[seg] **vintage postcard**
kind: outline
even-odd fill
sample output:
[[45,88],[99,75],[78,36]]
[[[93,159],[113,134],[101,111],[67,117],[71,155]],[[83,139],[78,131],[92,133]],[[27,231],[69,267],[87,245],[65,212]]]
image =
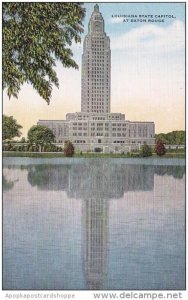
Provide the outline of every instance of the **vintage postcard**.
[[[156,298],[182,298],[182,292],[186,290],[185,275],[185,6],[184,2],[8,2],[2,2],[3,111],[3,262],[2,295],[11,298],[20,290],[19,299],[26,297],[57,298],[93,299],[98,298],[130,299],[147,297]],[[82,291],[90,292],[87,296]]]

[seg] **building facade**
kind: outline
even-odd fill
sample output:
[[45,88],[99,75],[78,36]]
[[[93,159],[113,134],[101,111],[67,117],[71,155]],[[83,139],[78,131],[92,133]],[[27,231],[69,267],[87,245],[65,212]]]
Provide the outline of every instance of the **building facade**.
[[110,113],[110,87],[111,79],[110,81],[111,60],[110,39],[106,34],[104,30],[104,20],[99,10],[99,6],[96,4],[93,12],[90,19],[88,29],[88,33],[84,39],[82,61],[82,80],[81,111],[84,113]]
[[38,124],[47,126],[54,132],[57,145],[63,145],[66,140],[70,140],[74,145],[76,150],[81,151],[91,151],[116,152],[118,153],[130,151],[134,149],[139,149],[145,142],[150,145],[154,145],[155,141],[155,126],[154,122],[133,122],[125,119],[125,115],[120,113],[110,113],[111,75],[111,61],[110,38],[105,34],[104,20],[99,10],[99,7],[96,3],[88,25],[88,33],[85,37],[84,41],[82,59],[81,108],[81,112],[69,113],[66,116],[66,120],[39,120]]

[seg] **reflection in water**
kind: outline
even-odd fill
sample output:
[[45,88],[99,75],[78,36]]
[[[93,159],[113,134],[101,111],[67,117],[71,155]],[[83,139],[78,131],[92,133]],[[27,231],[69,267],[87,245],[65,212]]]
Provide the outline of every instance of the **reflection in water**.
[[106,270],[107,243],[108,236],[107,234],[108,226],[108,202],[103,199],[93,197],[93,198],[84,201],[83,209],[82,214],[83,221],[82,228],[84,236],[84,239],[82,244],[84,256],[84,267],[87,289],[95,290],[96,289],[100,290],[104,289],[104,285]]
[[[111,164],[107,161],[93,160],[82,164],[52,165],[31,165],[23,167],[21,172],[26,172],[27,180],[34,193],[42,192],[47,200],[49,191],[60,194],[64,191],[69,199],[72,198],[82,201],[81,220],[82,231],[81,246],[83,265],[83,273],[86,283],[80,282],[80,286],[65,286],[63,282],[48,285],[43,282],[39,287],[34,284],[36,289],[91,289],[95,290],[114,289],[184,289],[184,235],[182,236],[182,219],[184,207],[180,206],[179,199],[184,199],[184,195],[173,195],[174,199],[168,194],[172,181],[178,188],[178,182],[182,182],[180,190],[184,187],[184,180],[185,166],[159,166]],[[4,288],[15,288],[14,284],[9,282],[7,274],[4,275]],[[164,242],[162,232],[165,232],[169,244],[173,243],[170,250]],[[161,236],[161,249],[158,255],[156,251],[159,247],[155,243]],[[120,257],[123,257],[122,266],[126,263],[124,271],[118,265]],[[134,236],[130,237],[130,232],[134,231],[135,225],[137,238],[134,242]],[[172,209],[177,211],[175,224]],[[7,179],[4,183],[4,191],[7,191]],[[120,221],[114,224],[114,219],[119,217]],[[147,237],[150,237],[149,246],[146,245]],[[179,243],[179,253],[174,247]],[[15,167],[9,170],[15,171],[20,169]],[[6,211],[4,211],[4,222],[6,222]],[[172,263],[176,270],[171,270]],[[114,199],[119,199],[118,205]],[[134,197],[131,204],[130,197]],[[121,220],[123,210],[125,214]],[[166,227],[160,229],[161,224]],[[150,232],[154,225],[154,232]],[[139,269],[141,263],[145,264]],[[19,180],[23,180],[21,174]],[[171,262],[177,261],[177,265]],[[181,234],[178,233],[181,227]],[[156,249],[150,246],[155,245]],[[109,209],[110,204],[113,209]],[[163,178],[162,182],[159,178]],[[169,222],[170,226],[165,222]],[[142,227],[138,227],[143,223]]]
[[185,167],[181,166],[162,166],[164,167],[159,166],[155,166],[155,173],[161,176],[166,175],[171,175],[175,178],[180,179],[182,179],[184,174],[185,174]]
[[67,192],[68,197],[82,198],[93,197],[93,193],[95,193],[96,197],[100,197],[105,199],[114,198],[121,198],[124,192],[133,191],[148,191],[153,189],[154,183],[154,175],[156,174],[162,176],[167,175],[171,175],[175,178],[182,179],[185,172],[185,167],[181,166],[159,166],[137,165],[109,165],[106,163],[101,164],[94,162],[96,163],[81,165],[55,165],[51,166],[47,165],[39,165],[28,167],[28,180],[31,185],[37,187],[42,190],[63,190]]
[[3,176],[2,180],[3,179],[2,181],[3,185],[3,190],[6,191],[7,190],[11,190],[14,186],[14,182],[10,180],[8,181],[4,175]]

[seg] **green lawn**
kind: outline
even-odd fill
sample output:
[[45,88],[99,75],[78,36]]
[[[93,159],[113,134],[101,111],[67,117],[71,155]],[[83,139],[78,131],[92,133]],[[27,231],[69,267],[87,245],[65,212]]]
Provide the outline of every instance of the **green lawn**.
[[[44,153],[46,152],[41,153],[37,152],[24,152],[8,151],[4,151],[3,153],[3,157],[23,157],[42,158],[52,158],[65,157],[63,153],[61,152],[52,152]],[[133,156],[132,156],[125,154],[116,154],[108,153],[110,154],[102,153],[76,153],[75,152],[74,157],[93,158],[97,157],[102,158],[127,158],[138,157],[139,153],[134,153]],[[180,153],[169,152],[160,158],[185,158],[185,151],[183,154],[182,152]],[[160,157],[155,154],[155,153],[151,156],[154,158],[158,158]]]

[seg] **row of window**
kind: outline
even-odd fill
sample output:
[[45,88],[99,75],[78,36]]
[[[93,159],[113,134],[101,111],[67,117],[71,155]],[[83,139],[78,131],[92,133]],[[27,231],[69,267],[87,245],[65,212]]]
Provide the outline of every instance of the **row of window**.
[[[127,124],[123,123],[124,124],[120,123],[111,123],[112,127],[112,130],[125,130],[127,126]],[[81,129],[86,130],[87,128],[87,122],[81,123],[79,123],[75,122],[71,124],[74,126],[80,126],[80,127],[77,128],[79,129]],[[109,128],[110,124],[108,123],[91,123],[90,126],[96,126],[102,128],[104,127]],[[105,117],[93,117],[93,119],[95,118],[97,120],[105,120]],[[76,128],[78,127],[73,127],[73,129],[78,129]],[[86,127],[83,127],[84,126]]]
[[104,86],[99,86],[97,90],[96,89],[96,88],[92,86],[90,90],[89,92],[88,90],[88,94],[90,92],[91,93],[92,91],[92,94],[101,94],[102,91],[104,94]]
[[[102,78],[92,78],[92,84],[96,85],[96,84],[100,83],[104,85],[105,85],[105,80]],[[106,87],[107,89],[109,85],[108,84],[108,79],[106,82]],[[88,83],[87,81],[88,85],[90,84],[89,79],[88,77]]]
[[[100,110],[93,110],[92,108],[91,112],[94,113],[104,113],[105,112],[104,108],[103,110],[98,109]],[[89,109],[86,111],[89,112]]]
[[[84,140],[74,140],[73,144],[74,143],[79,143],[83,144],[87,142]],[[143,142],[139,141],[131,141],[132,144],[141,144],[145,142],[148,142],[146,141],[141,141]],[[120,144],[124,143],[123,144],[127,142],[123,140],[124,141],[119,140],[119,141],[116,140],[111,143],[116,143]],[[56,142],[61,143],[63,142],[63,140],[59,140]],[[98,136],[100,136],[99,134]]]
[[[128,125],[125,123],[102,123],[104,122],[100,123],[91,123],[91,126],[95,126],[97,124],[97,126],[104,126],[102,125],[109,126],[111,124],[112,124],[113,127],[122,127],[120,126],[125,127]],[[88,122],[73,122],[72,125],[75,126],[85,126],[83,125],[87,126]],[[100,116],[98,117],[94,116],[93,115],[92,120],[104,120],[107,118],[105,117]],[[110,120],[112,119],[115,120],[113,119],[120,120],[121,118],[121,116],[108,116],[109,121]],[[78,116],[78,120],[80,117],[80,121],[82,117],[84,118],[86,117],[87,119],[88,115],[83,115],[85,116]]]
[[101,108],[99,109],[103,108],[104,110],[104,105],[100,103],[97,101],[97,103],[94,103],[98,105],[94,105],[90,106],[93,108],[91,109],[96,109]]
[[[90,136],[103,136],[110,137],[108,136],[117,137],[125,137],[127,136],[126,133],[112,133],[112,135],[110,135],[107,131],[106,133],[100,132],[94,133],[96,132],[91,132]],[[81,133],[83,132],[73,132],[73,136],[88,136],[87,132]]]
[[75,140],[74,143],[85,143],[85,140]]
[[89,73],[88,71],[88,75],[90,75],[90,78],[98,78],[105,79],[105,77],[108,78],[108,76],[106,76],[103,74],[97,74],[99,75],[94,74],[89,74]]
[[77,127],[73,127],[73,130],[87,130],[87,127],[83,127],[82,129],[82,127],[78,127],[77,129]]
[[90,45],[92,46],[97,45],[104,45],[105,43],[105,42],[104,38],[101,38],[100,40],[100,36],[96,36],[95,38],[94,36],[94,40],[92,40]]
[[[99,57],[97,58],[102,57],[103,59],[104,56],[104,52],[105,54],[104,49],[99,49],[101,48],[97,49],[97,52],[96,49],[92,48],[91,49],[95,51],[92,51],[92,56],[90,57],[94,58]],[[88,57],[89,59],[89,54]]]
[[75,132],[74,131],[73,136],[87,136],[87,133],[77,132],[79,133]]
[[100,94],[95,94],[97,95],[93,94],[91,96],[92,104],[93,104],[97,101],[101,104],[105,101],[103,100],[104,98],[104,93],[103,92]]
[[105,75],[104,69],[103,71],[101,70],[99,70],[95,71],[97,70],[88,70],[88,75],[91,74],[93,76],[100,76],[101,77]]

